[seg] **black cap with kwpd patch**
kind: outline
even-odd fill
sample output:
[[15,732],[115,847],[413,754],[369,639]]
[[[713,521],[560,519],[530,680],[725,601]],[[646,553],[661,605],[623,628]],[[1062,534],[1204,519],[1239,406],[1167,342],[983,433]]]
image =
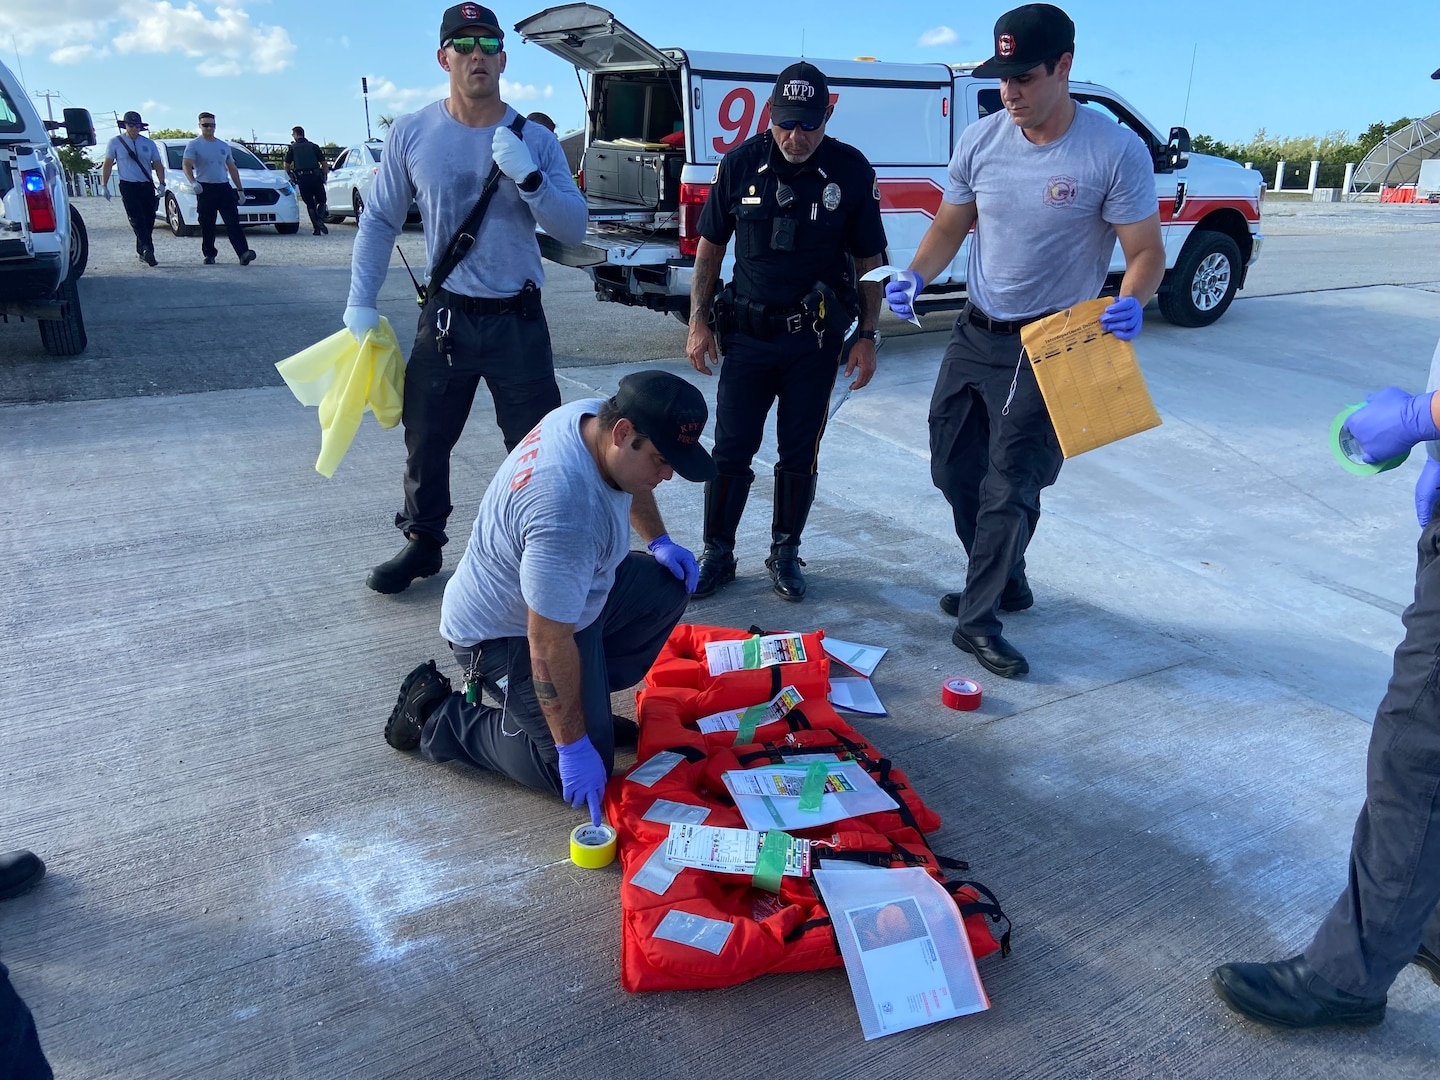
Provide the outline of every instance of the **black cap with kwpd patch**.
[[813,65],[803,61],[786,67],[778,76],[770,101],[772,122],[798,121],[817,124],[823,120],[829,103],[828,85],[824,74]]
[[700,436],[709,418],[708,407],[701,392],[689,382],[669,372],[650,370],[630,374],[620,381],[614,400],[621,417],[630,420],[637,430],[651,441],[675,472],[691,482],[703,482],[714,478],[717,470],[713,460],[700,442]]
[[973,76],[985,78],[1007,78],[1021,74],[1064,53],[1074,53],[1075,30],[1073,22],[1063,10],[1050,4],[1028,4],[1007,12],[998,19],[994,27],[995,55],[974,70]]
[[119,124],[120,127],[125,127],[133,124],[144,130],[148,129],[148,125],[142,121],[141,114],[134,110],[130,110],[125,113]]
[[462,31],[468,29],[482,31],[503,41],[504,34],[493,11],[487,7],[474,3],[455,4],[445,10],[440,27],[440,42],[442,46],[451,39],[457,36],[465,36]]

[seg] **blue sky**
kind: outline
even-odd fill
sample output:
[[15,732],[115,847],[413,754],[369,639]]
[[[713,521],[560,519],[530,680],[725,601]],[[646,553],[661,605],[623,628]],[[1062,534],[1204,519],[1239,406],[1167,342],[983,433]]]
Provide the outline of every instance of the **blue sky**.
[[[332,4],[279,0],[174,0],[0,0],[0,55],[11,68],[21,65],[29,89],[59,91],[53,107],[73,104],[91,108],[103,135],[115,130],[109,114],[139,107],[153,126],[191,127],[200,108],[218,113],[221,134],[287,142],[289,126],[300,122],[315,139],[349,142],[363,136],[365,120],[359,79],[369,77],[371,116],[408,111],[443,95],[444,76],[434,58],[442,2],[369,0]],[[1320,135],[1340,128],[1356,134],[1371,122],[1440,112],[1440,83],[1428,77],[1440,64],[1440,35],[1433,1],[1397,0],[1378,9],[1328,0],[1271,4],[1217,0],[1183,6],[1133,0],[1062,3],[1077,23],[1076,77],[1117,89],[1162,130],[1176,124],[1229,141],[1246,140],[1263,126],[1271,135]],[[614,15],[655,45],[696,49],[849,58],[865,53],[883,60],[918,62],[982,59],[991,52],[993,20],[1010,5],[842,0],[787,5],[751,0],[699,3],[613,0]],[[524,111],[543,109],[565,129],[582,125],[584,107],[572,68],[512,33],[507,38],[506,98]],[[541,0],[519,5],[503,0],[495,9],[506,28],[548,5]]]

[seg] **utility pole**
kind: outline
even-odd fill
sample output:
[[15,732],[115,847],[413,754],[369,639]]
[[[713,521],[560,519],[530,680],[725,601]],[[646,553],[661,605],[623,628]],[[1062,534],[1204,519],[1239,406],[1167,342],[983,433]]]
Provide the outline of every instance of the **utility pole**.
[[53,107],[51,104],[51,98],[58,98],[63,96],[60,92],[45,90],[43,91],[34,91],[33,94],[36,98],[44,98],[46,102],[48,119],[53,122]]
[[368,108],[368,79],[362,76],[362,96],[364,100],[367,134],[367,141],[371,140],[371,133],[370,118]]

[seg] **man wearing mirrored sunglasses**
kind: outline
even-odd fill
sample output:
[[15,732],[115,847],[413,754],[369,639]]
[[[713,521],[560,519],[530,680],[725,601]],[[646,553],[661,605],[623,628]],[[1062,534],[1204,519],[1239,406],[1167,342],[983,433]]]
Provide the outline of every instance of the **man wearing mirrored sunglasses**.
[[198,221],[201,229],[203,262],[207,265],[215,264],[218,252],[216,245],[216,215],[223,221],[229,241],[241,265],[247,265],[257,257],[245,238],[237,207],[243,199],[243,184],[228,143],[215,137],[216,119],[213,113],[201,112],[197,118],[201,134],[187,145],[183,153],[182,164],[184,175],[195,191]]
[[[808,591],[798,550],[816,489],[818,450],[836,377],[852,379],[851,390],[865,386],[873,376],[880,293],[877,284],[857,284],[859,275],[879,265],[886,244],[875,172],[860,151],[824,133],[834,107],[823,72],[801,61],[780,73],[769,103],[770,127],[724,156],[701,216],[693,280],[687,354],[696,371],[711,375],[710,363],[724,359],[717,390],[715,452],[718,475],[706,485],[702,557],[695,597],[709,596],[736,577],[735,537],[754,477],[751,462],[761,443],[767,414],[778,399],[771,548],[766,563],[773,591],[784,600],[800,601]],[[734,281],[717,295],[718,274],[732,235],[736,242]],[[859,330],[842,375],[838,372],[846,331],[858,316]]]
[[[511,451],[541,418],[560,404],[548,328],[539,296],[544,277],[536,233],[537,224],[563,244],[582,241],[589,213],[554,135],[537,124],[527,124],[501,97],[500,77],[506,66],[503,35],[493,10],[476,3],[460,3],[446,9],[441,21],[437,59],[449,78],[448,96],[394,122],[353,249],[350,293],[343,321],[359,341],[378,324],[377,296],[388,270],[392,249],[413,201],[420,209],[431,279],[405,375],[403,421],[407,453],[403,509],[394,517],[407,542],[394,557],[371,570],[367,586],[381,593],[397,593],[440,570],[451,504],[450,455],[463,430],[482,378],[490,391],[506,449]],[[479,198],[493,163],[502,175],[468,249],[440,283],[432,277]]]

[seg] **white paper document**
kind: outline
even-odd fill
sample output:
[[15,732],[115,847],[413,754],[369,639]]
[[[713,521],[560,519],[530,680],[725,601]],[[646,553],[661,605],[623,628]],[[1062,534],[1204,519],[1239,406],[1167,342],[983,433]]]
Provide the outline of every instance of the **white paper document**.
[[[799,830],[823,825],[846,818],[896,808],[898,803],[880,788],[859,762],[837,760],[831,772],[840,777],[852,790],[828,791],[822,795],[819,810],[800,809],[800,799],[776,795],[767,789],[767,793],[755,793],[750,774],[769,774],[786,771],[784,767],[766,766],[756,770],[725,771],[722,778],[749,828],[755,830],[775,828]],[[789,771],[803,780],[805,767],[791,767]]]
[[714,733],[722,731],[738,731],[743,722],[750,722],[754,729],[779,720],[804,699],[794,686],[786,686],[767,703],[740,710],[731,710],[703,717],[695,722],[702,733]]
[[[901,272],[907,268],[887,264],[870,271],[863,275],[861,281],[867,281],[880,282]],[[919,328],[921,325],[919,317],[917,313],[907,320]]]
[[[670,833],[664,849],[666,861],[674,865],[731,874],[754,874],[765,836],[765,832],[675,822],[670,825]],[[783,876],[807,877],[810,867],[810,841],[787,836],[786,857]]]
[[710,675],[714,676],[736,670],[757,669],[778,664],[808,660],[801,635],[794,633],[783,634],[759,635],[742,639],[710,642],[706,644],[706,656]]
[[[773,766],[741,772],[727,773],[727,785],[737,794],[768,796],[784,798],[800,798],[808,769],[779,766]],[[851,792],[855,790],[854,783],[838,767],[837,760],[837,769],[828,771],[824,779],[824,791],[828,793]]]
[[819,867],[813,873],[831,915],[866,1040],[989,1008],[989,1003],[978,975],[960,914],[946,890],[922,868],[880,869],[865,873]]
[[881,716],[886,715],[886,710],[875,692],[869,679],[860,677],[842,677],[830,679],[829,700],[834,708],[868,715]]
[[889,650],[880,646],[860,644],[827,637],[823,641],[824,649],[830,657],[850,669],[867,678],[871,677],[880,661]]

